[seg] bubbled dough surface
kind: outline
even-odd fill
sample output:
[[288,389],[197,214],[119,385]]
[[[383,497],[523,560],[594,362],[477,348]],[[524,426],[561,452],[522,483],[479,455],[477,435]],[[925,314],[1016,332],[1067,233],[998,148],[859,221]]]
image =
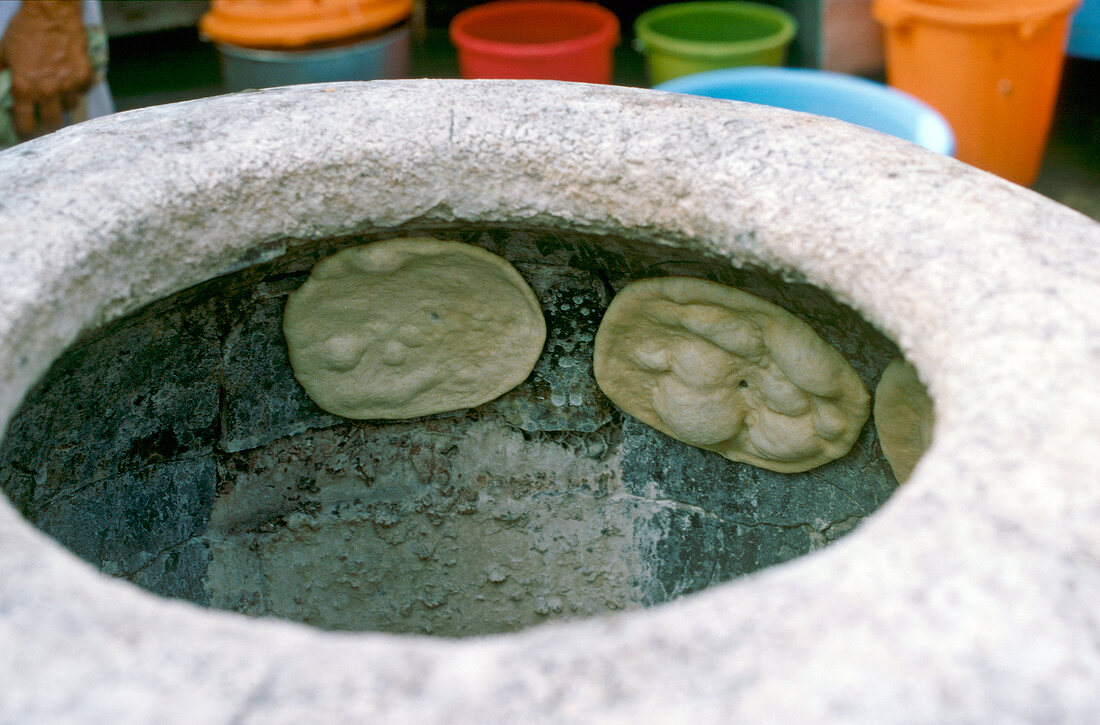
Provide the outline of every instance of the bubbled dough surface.
[[420,416],[475,406],[492,400],[521,383],[531,373],[547,334],[540,304],[522,277],[507,261],[477,246],[429,238],[398,238],[346,249],[318,263],[305,283],[288,298],[283,325],[294,375],[312,398],[323,410],[352,419],[394,419]]
[[601,388],[613,402],[630,415],[683,442],[720,453],[724,457],[780,472],[802,472],[847,454],[869,416],[869,396],[854,369],[807,325],[781,308],[740,290],[704,280],[683,277],[640,280],[625,287],[610,304],[595,340],[594,373]]
[[899,483],[905,483],[916,464],[930,445],[934,423],[933,404],[914,367],[898,357],[886,367],[876,388],[874,407],[874,419],[884,457],[890,465]]

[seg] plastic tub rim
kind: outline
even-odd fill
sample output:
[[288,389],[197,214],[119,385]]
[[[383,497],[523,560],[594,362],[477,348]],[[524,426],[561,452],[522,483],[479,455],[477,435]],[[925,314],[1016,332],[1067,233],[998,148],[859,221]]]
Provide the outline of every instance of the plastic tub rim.
[[[618,19],[611,11],[598,4],[581,0],[497,0],[463,10],[454,17],[449,26],[449,35],[454,45],[464,52],[531,58],[572,54],[606,46],[612,49],[620,40],[620,29]],[[535,6],[555,6],[568,11],[578,11],[587,17],[600,21],[600,27],[593,33],[563,40],[538,43],[514,43],[484,39],[471,34],[464,27],[465,23],[491,15],[500,10]]]
[[[880,95],[884,92],[920,110],[921,118],[916,125],[915,137],[900,137],[880,129],[873,129],[911,142],[946,156],[953,155],[956,143],[953,130],[944,116],[927,103],[904,91],[856,76],[824,70],[796,68],[764,67],[760,66],[710,70],[671,79],[654,86],[654,90],[691,95],[707,95],[699,91],[717,87],[732,80],[755,82],[762,80],[780,79],[806,87],[829,87],[853,90],[864,96],[869,93]],[[782,108],[753,101],[741,101]],[[841,117],[837,119],[852,124]],[[863,124],[854,123],[866,128]]]
[[872,11],[876,20],[888,27],[905,25],[913,21],[932,22],[944,25],[963,26],[1020,25],[1040,24],[1055,16],[1071,12],[1080,4],[1081,0],[1033,0],[1029,5],[1007,7],[996,0],[970,0],[968,5],[953,4],[949,5],[940,0],[874,0]]
[[[687,58],[729,58],[769,50],[788,45],[794,38],[798,29],[797,21],[788,13],[777,7],[758,3],[734,1],[714,2],[704,0],[700,2],[687,2],[659,6],[642,13],[634,23],[636,49],[643,52],[655,50],[664,54]],[[743,10],[756,17],[766,16],[779,21],[781,27],[775,35],[753,40],[712,42],[670,37],[650,30],[648,24],[657,18],[690,14],[697,10],[724,11],[734,11]]]
[[[701,57],[718,58],[733,57],[772,49],[789,44],[797,33],[798,27],[797,21],[788,13],[777,7],[759,3],[734,1],[716,2],[704,0],[699,2],[689,2],[658,6],[641,14],[634,24],[637,45],[641,46],[639,50],[655,49],[663,53],[689,58]],[[756,17],[766,16],[780,22],[781,28],[777,34],[764,38],[740,41],[698,41],[668,36],[654,32],[647,27],[649,22],[656,18],[689,14],[698,10],[722,11],[727,10],[743,10]]]

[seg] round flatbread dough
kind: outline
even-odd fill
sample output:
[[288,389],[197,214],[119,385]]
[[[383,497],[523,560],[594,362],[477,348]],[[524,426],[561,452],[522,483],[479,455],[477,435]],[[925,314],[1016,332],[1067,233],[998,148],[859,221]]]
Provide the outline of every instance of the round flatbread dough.
[[901,359],[893,359],[883,372],[875,392],[874,419],[884,457],[890,465],[899,483],[905,483],[916,464],[931,444],[934,417],[933,404],[914,367]]
[[845,455],[852,447],[869,415],[869,396],[857,374],[842,357],[803,322],[781,308],[740,290],[700,279],[674,277],[636,281],[623,289],[611,302],[595,338],[594,369],[597,382],[608,397],[625,412],[680,441],[718,453],[733,460],[784,473],[805,471]]
[[306,282],[287,301],[283,326],[294,374],[309,395],[322,409],[344,417],[362,419],[401,419],[472,407],[492,400],[521,383],[529,375],[545,343],[546,329],[540,303],[521,275],[505,260],[477,246],[428,238],[401,238],[345,249],[317,264]]

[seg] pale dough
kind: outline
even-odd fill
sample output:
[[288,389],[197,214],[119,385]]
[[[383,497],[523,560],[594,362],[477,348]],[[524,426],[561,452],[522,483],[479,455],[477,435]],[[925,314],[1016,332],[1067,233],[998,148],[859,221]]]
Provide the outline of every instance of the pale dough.
[[780,472],[802,472],[843,456],[851,449],[869,415],[869,396],[857,374],[842,357],[803,322],[782,308],[739,290],[696,278],[643,279],[627,286],[612,300],[595,338],[594,371],[599,386],[618,407],[643,422],[683,442],[717,452],[727,458]]
[[394,419],[415,417],[476,406],[494,399],[521,383],[531,372],[545,343],[546,329],[540,303],[521,275],[504,259],[473,245],[430,238],[399,238],[346,249],[316,264],[308,280],[287,300],[283,326],[294,374],[311,398],[324,410],[344,417],[362,419]]
[[930,445],[934,423],[934,414],[932,402],[912,365],[899,358],[892,361],[883,372],[875,392],[874,419],[884,457],[890,465],[899,483],[905,483],[916,464]]

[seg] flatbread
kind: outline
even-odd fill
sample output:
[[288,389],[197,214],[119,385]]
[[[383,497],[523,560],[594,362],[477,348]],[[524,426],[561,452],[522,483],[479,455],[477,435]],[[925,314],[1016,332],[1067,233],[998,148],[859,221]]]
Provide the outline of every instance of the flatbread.
[[676,277],[635,281],[623,289],[610,304],[595,338],[594,371],[599,386],[617,406],[641,421],[685,443],[717,452],[729,459],[780,472],[802,472],[843,456],[851,449],[869,415],[869,395],[852,367],[805,323],[779,307],[740,290],[700,279]]
[[914,367],[898,357],[886,367],[876,388],[874,407],[874,419],[883,454],[900,484],[907,480],[916,464],[931,444],[934,421],[933,404]]
[[545,343],[546,329],[540,303],[518,271],[502,258],[473,245],[424,237],[391,239],[340,251],[316,265],[307,281],[287,299],[283,326],[294,374],[312,400],[328,412],[355,419],[402,419],[467,408],[489,402],[521,383],[531,372]]

